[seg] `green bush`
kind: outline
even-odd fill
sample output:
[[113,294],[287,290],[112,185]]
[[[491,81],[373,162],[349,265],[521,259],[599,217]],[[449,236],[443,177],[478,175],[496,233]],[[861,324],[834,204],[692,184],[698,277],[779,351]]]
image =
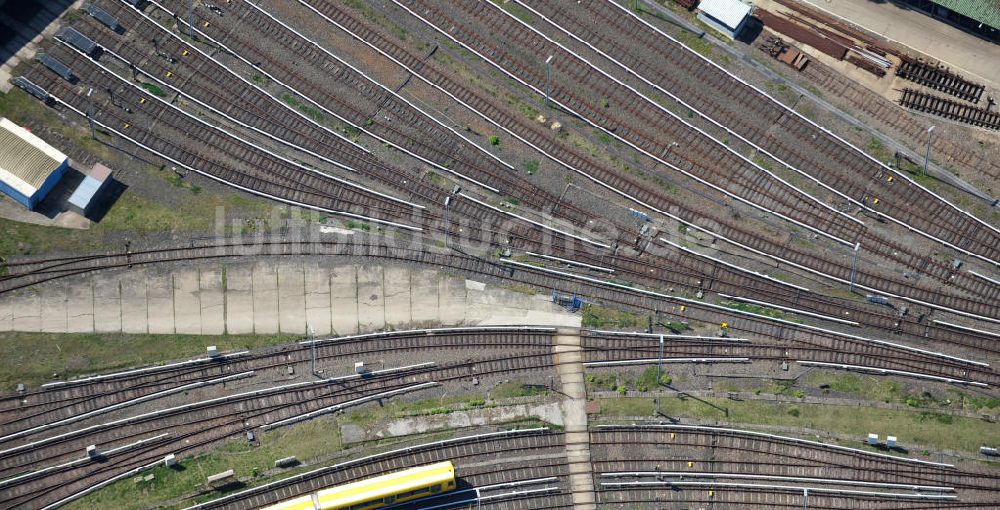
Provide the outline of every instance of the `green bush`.
[[161,88],[156,85],[152,83],[145,82],[141,84],[143,88],[152,94],[159,97],[165,97],[165,94]]
[[499,137],[494,135],[489,137],[488,140],[491,145],[498,146],[500,145],[500,141]]

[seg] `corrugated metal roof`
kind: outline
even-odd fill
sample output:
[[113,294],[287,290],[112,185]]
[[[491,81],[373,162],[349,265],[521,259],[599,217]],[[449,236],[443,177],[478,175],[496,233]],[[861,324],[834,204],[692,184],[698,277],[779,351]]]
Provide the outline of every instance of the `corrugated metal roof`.
[[702,0],[697,8],[704,13],[721,22],[731,29],[736,29],[743,20],[750,12],[751,6],[738,0]]
[[3,117],[0,121],[0,179],[26,197],[31,197],[42,186],[49,175],[68,159],[65,155],[23,128]]
[[90,176],[86,176],[67,201],[72,205],[85,210],[101,187],[101,182]]
[[930,0],[934,3],[940,5],[960,14],[991,27],[1000,29],[1000,0]]

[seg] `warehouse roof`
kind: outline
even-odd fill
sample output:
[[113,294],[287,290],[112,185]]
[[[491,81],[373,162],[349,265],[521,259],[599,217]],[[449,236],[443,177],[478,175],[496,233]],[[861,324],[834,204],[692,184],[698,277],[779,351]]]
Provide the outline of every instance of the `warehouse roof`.
[[723,23],[731,29],[736,29],[744,19],[750,12],[751,6],[738,0],[702,0],[698,7],[701,12]]
[[3,117],[0,121],[0,179],[26,197],[32,196],[45,182],[49,175],[67,160],[68,157],[25,129]]
[[935,4],[940,5],[952,11],[984,24],[993,28],[1000,29],[1000,0],[930,0]]

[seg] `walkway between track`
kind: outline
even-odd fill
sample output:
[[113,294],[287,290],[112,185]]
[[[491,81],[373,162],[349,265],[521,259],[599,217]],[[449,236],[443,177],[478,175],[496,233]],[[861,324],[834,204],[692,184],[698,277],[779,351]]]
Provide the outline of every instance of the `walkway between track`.
[[566,454],[569,465],[570,479],[574,508],[583,510],[596,509],[596,501],[589,444],[589,434],[586,410],[586,390],[580,332],[580,328],[560,328],[554,338],[554,355],[564,397],[563,408],[566,443]]

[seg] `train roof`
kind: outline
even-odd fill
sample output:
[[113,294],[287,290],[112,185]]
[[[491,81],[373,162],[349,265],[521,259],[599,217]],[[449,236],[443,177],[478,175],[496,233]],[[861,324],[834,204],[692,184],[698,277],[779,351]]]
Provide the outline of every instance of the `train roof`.
[[323,490],[317,494],[321,508],[347,506],[365,501],[369,501],[396,494],[449,481],[454,479],[454,467],[450,461],[447,461],[408,469]]

